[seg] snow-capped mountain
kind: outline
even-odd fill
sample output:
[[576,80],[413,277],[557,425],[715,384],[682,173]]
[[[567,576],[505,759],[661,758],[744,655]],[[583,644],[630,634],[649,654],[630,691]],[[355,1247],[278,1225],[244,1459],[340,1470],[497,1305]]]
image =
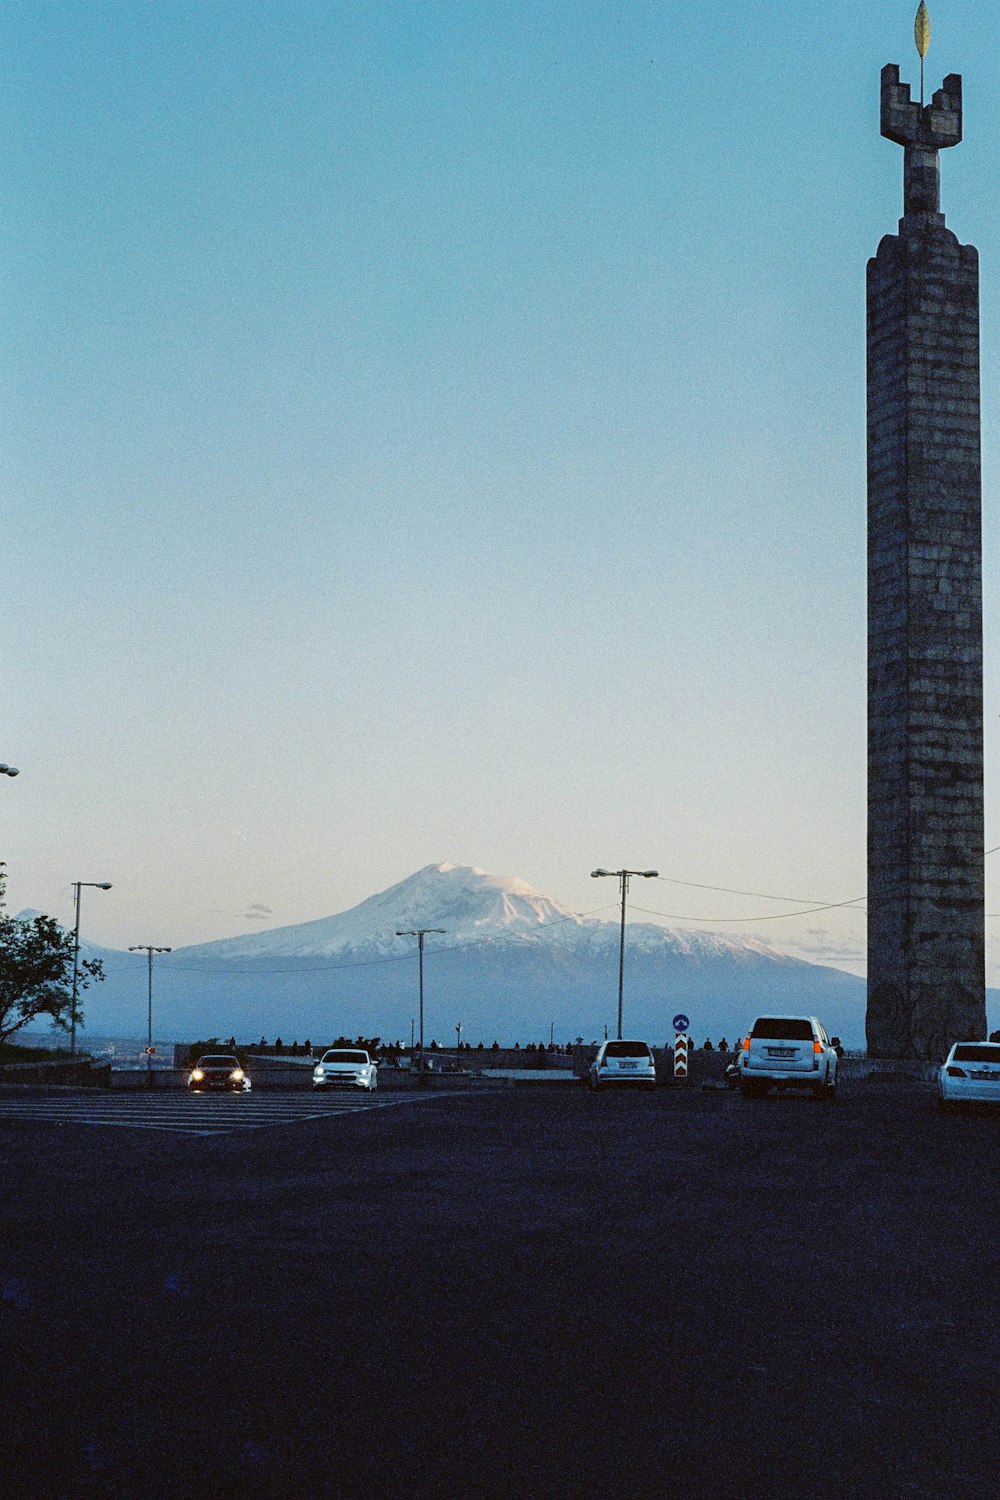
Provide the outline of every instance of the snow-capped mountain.
[[389,955],[406,951],[406,945],[395,935],[397,931],[425,927],[445,928],[449,945],[488,938],[515,941],[551,929],[583,926],[582,919],[561,904],[546,897],[522,880],[494,876],[480,869],[450,864],[431,865],[345,912],[317,920],[199,945],[184,950],[185,954],[219,957],[328,957],[361,951]]
[[[618,922],[582,917],[518,878],[497,876],[475,867],[446,863],[430,865],[343,913],[318,920],[193,946],[182,950],[186,958],[218,959],[276,957],[400,956],[413,946],[395,935],[400,931],[440,927],[444,934],[427,937],[427,952],[472,944],[557,945],[579,951],[600,949],[619,940]],[[782,953],[761,943],[632,922],[627,928],[629,952],[669,949],[697,960],[724,954],[735,959],[745,954],[765,955],[782,962]]]
[[[418,1001],[416,942],[398,931],[441,927],[425,941],[425,1040],[453,1041],[457,1022],[470,1042],[595,1038],[616,1021],[619,942],[619,922],[583,917],[524,882],[456,864],[432,864],[345,912],[318,920],[179,949],[156,960],[155,1028],[160,1037],[225,1036],[323,1040],[342,1033],[408,1040]],[[690,1015],[695,1036],[738,1036],[760,1008],[817,1013],[850,1045],[864,1042],[864,982],[850,975],[788,957],[761,942],[636,922],[627,927],[625,965],[626,1029],[663,1043],[678,1009]],[[135,1033],[146,1002],[146,965],[142,955],[103,953],[107,981],[87,992],[87,1027],[110,1035]]]

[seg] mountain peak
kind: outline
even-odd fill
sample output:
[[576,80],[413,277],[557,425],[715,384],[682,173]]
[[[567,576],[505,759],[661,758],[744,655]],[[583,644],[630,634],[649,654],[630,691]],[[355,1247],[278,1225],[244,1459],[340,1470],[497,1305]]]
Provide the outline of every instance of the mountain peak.
[[543,927],[564,923],[567,930],[584,924],[573,910],[547,897],[522,879],[494,875],[475,866],[444,862],[428,865],[343,913],[308,922],[200,945],[186,952],[222,957],[287,956],[329,956],[362,950],[388,955],[405,951],[399,932],[442,928],[427,944],[462,944],[475,940],[516,940],[528,937]]
[[446,862],[424,866],[412,876],[390,889],[398,890],[414,882],[425,880],[438,886],[443,882],[452,888],[464,887],[469,890],[498,890],[508,894],[544,899],[542,893],[525,881],[517,877],[497,876],[479,867]]

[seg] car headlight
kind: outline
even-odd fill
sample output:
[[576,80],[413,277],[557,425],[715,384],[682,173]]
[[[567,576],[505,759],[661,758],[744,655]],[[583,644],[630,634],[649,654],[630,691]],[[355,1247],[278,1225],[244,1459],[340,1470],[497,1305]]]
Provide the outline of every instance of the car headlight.
[[242,1081],[244,1077],[244,1072],[240,1069],[236,1069],[231,1072],[230,1077],[231,1081]]
[[320,1066],[314,1067],[314,1078],[322,1078],[324,1075],[324,1069]]
[[204,1077],[204,1073],[199,1069],[194,1069],[191,1075],[191,1081],[202,1081]]

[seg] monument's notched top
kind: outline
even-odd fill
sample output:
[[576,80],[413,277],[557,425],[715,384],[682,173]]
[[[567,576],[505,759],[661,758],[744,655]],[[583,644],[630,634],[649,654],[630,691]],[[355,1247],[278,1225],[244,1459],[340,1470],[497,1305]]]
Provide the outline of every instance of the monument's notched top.
[[940,176],[939,151],[959,144],[962,138],[962,80],[959,74],[949,74],[940,90],[935,92],[929,105],[911,101],[909,84],[899,83],[899,65],[891,64],[883,68],[881,78],[881,135],[904,147],[904,217],[922,214],[940,216]]
[[931,104],[925,105],[912,101],[910,84],[900,83],[900,69],[898,64],[888,64],[883,68],[881,76],[881,135],[903,146],[918,145],[938,150],[958,145],[962,138],[962,75],[950,74],[944,80],[942,88],[933,95]]

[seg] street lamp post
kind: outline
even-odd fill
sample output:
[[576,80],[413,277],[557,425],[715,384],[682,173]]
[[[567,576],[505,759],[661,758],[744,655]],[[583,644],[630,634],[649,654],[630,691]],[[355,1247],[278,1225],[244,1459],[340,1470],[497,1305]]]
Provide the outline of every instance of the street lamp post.
[[418,940],[419,968],[419,1043],[421,1074],[423,1069],[424,1033],[424,989],[423,968],[424,938],[427,933],[444,934],[445,929],[417,929],[413,930],[397,930],[396,936],[415,936]]
[[73,957],[73,967],[70,1054],[76,1056],[76,1027],[79,981],[80,916],[81,889],[85,886],[109,891],[113,886],[108,882],[78,882],[72,882],[75,889],[75,915]]
[[169,953],[173,950],[169,947],[160,947],[152,945],[130,945],[128,952],[143,951],[147,953],[148,963],[148,998],[147,1021],[147,1086],[152,1088],[152,1057],[153,1053],[152,1034],[152,985],[153,957],[154,953]]
[[459,1070],[461,1066],[461,1060],[460,1056],[461,1050],[461,1041],[462,1023],[456,1023],[457,1042],[456,1051],[456,1070]]
[[614,871],[599,868],[591,872],[592,878],[611,877],[619,879],[621,887],[621,915],[620,938],[617,1035],[620,1041],[623,1033],[623,978],[626,910],[626,897],[630,878],[658,878],[658,870],[629,870],[625,869]]

